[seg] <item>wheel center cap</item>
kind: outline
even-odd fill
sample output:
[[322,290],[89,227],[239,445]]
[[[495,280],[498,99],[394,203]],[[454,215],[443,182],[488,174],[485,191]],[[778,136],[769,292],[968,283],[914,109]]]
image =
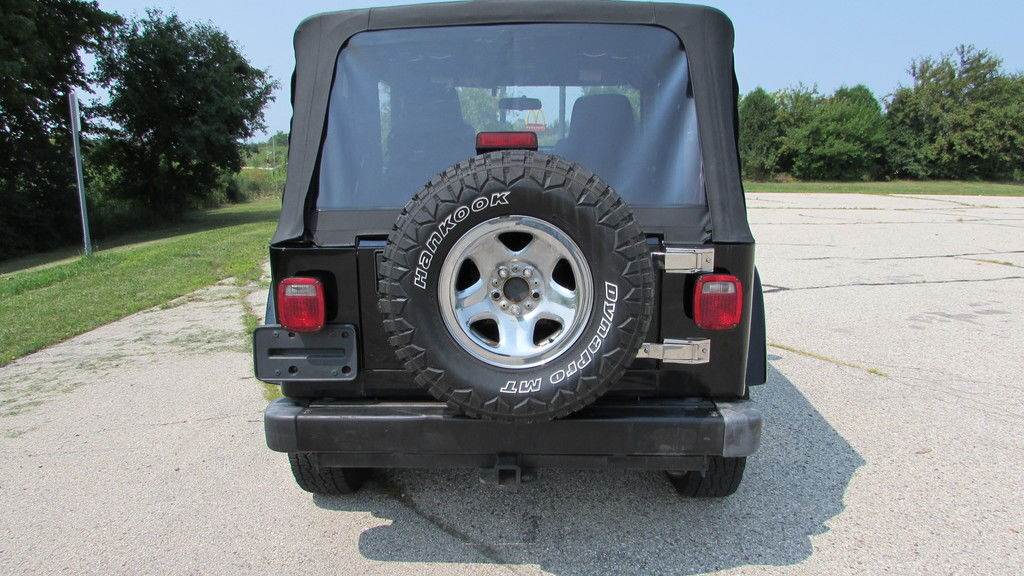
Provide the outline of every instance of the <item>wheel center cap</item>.
[[519,303],[526,299],[530,293],[530,288],[528,282],[521,278],[515,277],[507,280],[503,286],[503,292],[505,297],[510,301],[514,303]]

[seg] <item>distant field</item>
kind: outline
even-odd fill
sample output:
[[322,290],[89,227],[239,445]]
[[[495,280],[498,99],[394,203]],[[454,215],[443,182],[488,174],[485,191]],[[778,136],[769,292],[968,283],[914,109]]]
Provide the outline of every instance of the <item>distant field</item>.
[[950,195],[1007,196],[1024,196],[1024,184],[1009,184],[978,182],[950,181],[901,181],[879,182],[788,182],[784,183],[748,181],[744,183],[745,191],[750,192],[779,193],[845,193],[870,194]]
[[90,258],[76,258],[66,251],[45,254],[4,264],[5,269],[33,267],[0,275],[0,366],[20,356],[144,309],[161,304],[228,277],[250,280],[258,278],[261,264],[267,255],[267,245],[276,224],[280,201],[276,198],[194,213],[177,225],[111,240]]

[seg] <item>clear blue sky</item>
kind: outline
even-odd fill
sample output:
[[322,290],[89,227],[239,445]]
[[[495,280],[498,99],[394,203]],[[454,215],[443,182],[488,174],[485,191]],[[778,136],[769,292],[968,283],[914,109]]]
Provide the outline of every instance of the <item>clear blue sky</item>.
[[[906,71],[911,58],[948,52],[961,42],[989,49],[1004,59],[1007,70],[1024,71],[1024,0],[994,0],[967,3],[962,0],[806,0],[770,1],[710,0],[704,3],[720,8],[732,18],[736,29],[736,63],[741,92],[760,86],[771,90],[803,83],[829,92],[842,85],[864,83],[881,98],[909,80]],[[286,89],[293,65],[291,37],[297,24],[307,16],[320,12],[360,7],[416,3],[407,1],[244,0],[98,0],[102,8],[130,17],[152,7],[175,12],[186,19],[210,21],[229,34],[256,66],[268,69],[283,85],[266,116],[270,131],[287,130],[291,112]]]

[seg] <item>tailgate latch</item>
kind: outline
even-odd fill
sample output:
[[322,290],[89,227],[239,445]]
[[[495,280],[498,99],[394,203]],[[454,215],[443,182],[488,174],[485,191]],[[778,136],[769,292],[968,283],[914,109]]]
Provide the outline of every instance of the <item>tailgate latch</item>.
[[710,339],[666,339],[664,343],[645,343],[641,345],[637,358],[655,359],[664,362],[676,364],[701,364],[709,362],[710,354]]
[[655,264],[663,269],[667,273],[689,274],[714,271],[714,248],[695,248],[668,247],[663,251],[652,252],[652,258]]

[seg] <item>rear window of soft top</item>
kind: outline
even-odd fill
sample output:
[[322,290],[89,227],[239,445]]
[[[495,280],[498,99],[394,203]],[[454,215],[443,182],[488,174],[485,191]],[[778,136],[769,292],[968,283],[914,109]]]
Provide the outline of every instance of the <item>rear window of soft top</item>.
[[643,207],[705,205],[697,124],[685,53],[674,33],[656,26],[587,24],[520,24],[425,28],[363,32],[353,37],[339,53],[320,165],[318,210],[400,208],[426,181],[449,166],[475,154],[475,135],[482,131],[525,130],[537,132],[541,150],[579,163],[609,182],[632,206]]

